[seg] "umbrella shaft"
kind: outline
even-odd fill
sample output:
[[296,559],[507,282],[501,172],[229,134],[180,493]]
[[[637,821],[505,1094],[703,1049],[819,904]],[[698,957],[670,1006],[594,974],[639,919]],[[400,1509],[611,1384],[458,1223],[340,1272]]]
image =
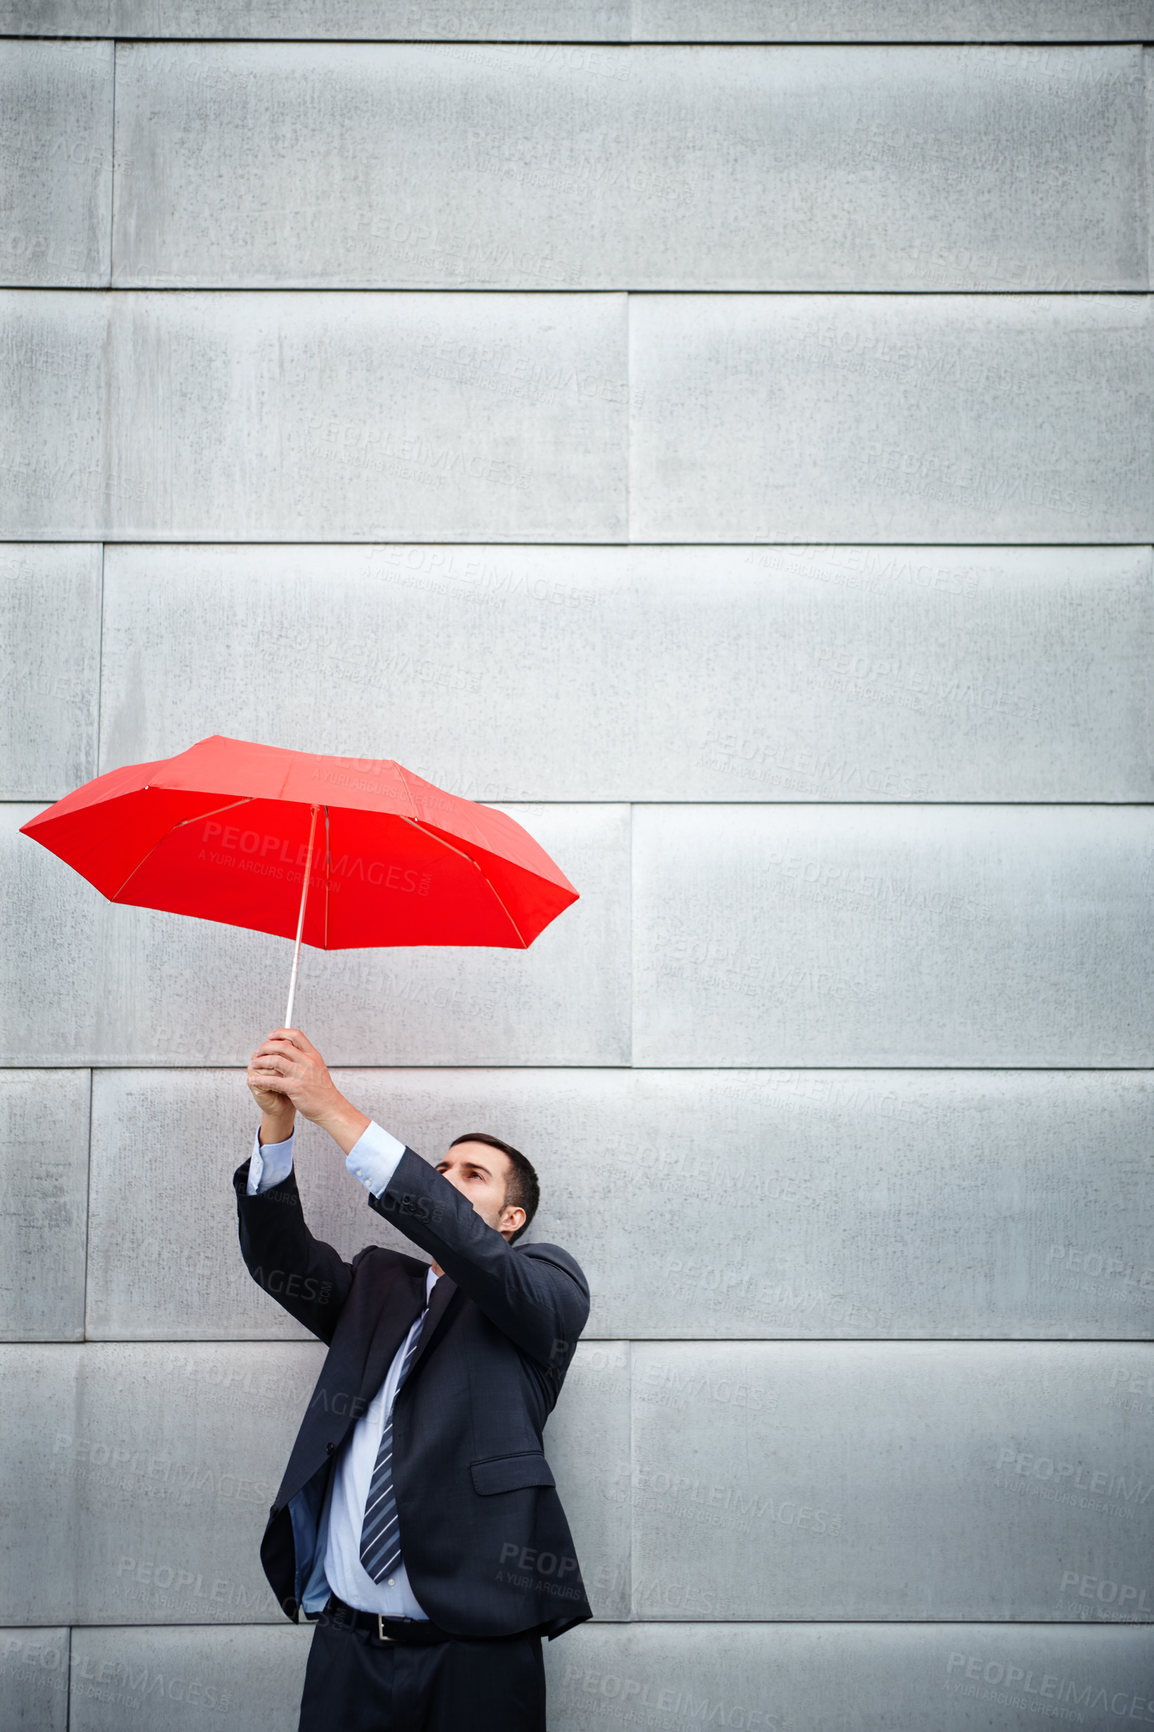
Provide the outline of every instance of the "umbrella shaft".
[[297,982],[306,903],[309,884],[318,807],[313,805],[309,839],[302,889],[289,990],[284,1022],[282,1026],[290,1028]]

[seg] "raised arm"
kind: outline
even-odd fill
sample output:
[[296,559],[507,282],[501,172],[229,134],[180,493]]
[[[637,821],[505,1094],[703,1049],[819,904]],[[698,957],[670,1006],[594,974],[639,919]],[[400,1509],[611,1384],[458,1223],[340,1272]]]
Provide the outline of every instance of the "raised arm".
[[567,1363],[589,1315],[590,1304],[588,1284],[577,1262],[558,1246],[536,1244],[517,1249],[475,1211],[469,1200],[407,1145],[380,1195],[370,1194],[370,1205],[401,1232],[426,1251],[502,1332],[532,1357],[553,1370]]
[[353,1265],[345,1261],[333,1247],[311,1234],[305,1221],[294,1174],[291,1169],[286,1179],[257,1195],[248,1195],[247,1188],[250,1163],[247,1159],[234,1173],[240,1246],[246,1264],[255,1282],[303,1326],[326,1343],[330,1342],[352,1281]]
[[353,1267],[333,1247],[313,1236],[306,1225],[292,1164],[295,1109],[283,1094],[263,1088],[249,1071],[249,1087],[263,1113],[251,1156],[234,1173],[241,1251],[252,1278],[296,1320],[325,1342],[330,1342],[351,1284]]
[[332,1135],[370,1192],[370,1204],[432,1258],[504,1333],[551,1371],[566,1365],[589,1314],[589,1290],[581,1269],[565,1250],[549,1245],[511,1246],[501,1232],[487,1223],[466,1196],[411,1149],[398,1142],[345,1099],[336,1088],[319,1053],[298,1030],[282,1029],[271,1035],[254,1056],[249,1079],[287,1097],[302,1114]]

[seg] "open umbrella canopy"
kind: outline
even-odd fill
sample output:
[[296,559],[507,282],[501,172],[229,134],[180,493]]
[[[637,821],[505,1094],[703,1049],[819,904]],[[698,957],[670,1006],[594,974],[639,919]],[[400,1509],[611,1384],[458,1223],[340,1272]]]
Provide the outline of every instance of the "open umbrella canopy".
[[172,758],[115,769],[88,782],[22,826],[21,830],[69,864],[111,901],[175,912],[294,938],[308,874],[301,939],[319,949],[433,944],[525,948],[579,893],[522,826],[503,813],[446,792],[390,761],[321,756],[213,735]]

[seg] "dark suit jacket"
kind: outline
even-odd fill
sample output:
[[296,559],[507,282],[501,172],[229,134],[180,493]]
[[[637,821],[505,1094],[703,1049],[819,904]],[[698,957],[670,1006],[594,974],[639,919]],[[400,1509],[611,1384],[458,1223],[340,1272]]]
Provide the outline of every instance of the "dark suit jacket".
[[[434,1623],[459,1636],[498,1636],[533,1629],[551,1637],[592,1616],[565,1516],[540,1439],[589,1313],[588,1283],[574,1258],[558,1246],[534,1243],[510,1245],[433,1166],[407,1147],[384,1193],[368,1202],[446,1271],[435,1287],[421,1340],[394,1407],[394,1473],[402,1554],[414,1593]],[[294,1175],[255,1198],[247,1196],[248,1160],[234,1174],[242,1254],[255,1281],[330,1348],[291,1453],[262,1541],[261,1560],[280,1605],[294,1622],[315,1560],[319,1518],[334,1456],[380,1387],[398,1347],[425,1303],[426,1263],[380,1246],[365,1247],[348,1263],[305,1224]]]

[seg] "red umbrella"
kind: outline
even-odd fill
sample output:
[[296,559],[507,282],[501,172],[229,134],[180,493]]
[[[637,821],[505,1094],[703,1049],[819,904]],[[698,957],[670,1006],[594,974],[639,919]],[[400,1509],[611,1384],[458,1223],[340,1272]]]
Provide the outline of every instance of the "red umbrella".
[[69,864],[111,901],[171,911],[296,939],[285,1024],[290,1027],[301,943],[328,950],[356,947],[456,944],[524,948],[579,894],[535,840],[509,816],[436,788],[393,761],[320,756],[213,735],[172,758],[115,769],[86,783],[23,825],[21,830]]

